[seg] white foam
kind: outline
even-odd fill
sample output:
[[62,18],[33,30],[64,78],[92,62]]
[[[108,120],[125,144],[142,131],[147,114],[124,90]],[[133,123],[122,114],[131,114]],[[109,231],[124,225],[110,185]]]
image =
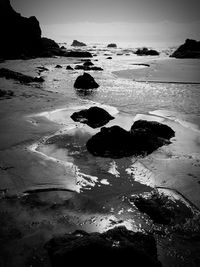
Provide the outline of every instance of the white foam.
[[117,165],[115,161],[113,161],[110,163],[110,167],[108,171],[108,172],[116,177],[120,177],[120,174],[117,169]]
[[100,182],[101,184],[108,185],[110,184],[107,179],[102,179]]

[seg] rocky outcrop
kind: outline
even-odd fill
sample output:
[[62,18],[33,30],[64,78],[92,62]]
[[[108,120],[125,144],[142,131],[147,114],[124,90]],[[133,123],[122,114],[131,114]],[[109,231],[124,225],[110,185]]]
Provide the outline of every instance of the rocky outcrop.
[[136,49],[138,50],[134,53],[137,54],[139,56],[155,56],[160,55],[158,54],[160,53],[155,50],[146,48],[142,48],[140,49]]
[[98,88],[99,86],[91,75],[87,73],[83,73],[85,74],[78,76],[74,84],[74,87],[78,89],[91,89]]
[[12,79],[20,82],[21,83],[29,83],[38,82],[42,82],[45,80],[41,77],[34,77],[22,74],[5,68],[1,68],[0,71],[0,78]]
[[82,110],[78,112],[74,112],[71,116],[71,117],[74,121],[83,123],[93,128],[96,128],[101,127],[108,123],[111,120],[115,118],[108,113],[108,112],[101,108],[97,107],[90,107],[92,108]]
[[99,132],[89,139],[86,145],[87,148],[90,153],[96,156],[116,158],[120,158],[134,155],[135,156],[143,156],[147,155],[151,153],[160,147],[166,145],[170,143],[169,138],[170,140],[169,134],[173,135],[174,131],[163,133],[163,128],[166,129],[168,126],[162,128],[162,124],[157,124],[156,122],[152,122],[149,127],[148,123],[145,124],[143,121],[136,123],[134,123],[129,132],[120,127],[115,125],[109,128],[103,127],[100,132]]
[[186,39],[185,43],[180,46],[171,56],[171,57],[180,58],[200,58],[200,41],[198,41],[190,39]]
[[82,265],[91,267],[95,265],[95,261],[101,266],[105,265],[118,266],[120,262],[128,266],[132,261],[135,267],[143,266],[156,267],[161,267],[162,265],[157,258],[157,249],[155,240],[153,236],[149,234],[137,233],[128,230],[124,227],[117,227],[102,233],[88,233],[84,231],[78,230],[73,233],[55,237],[48,241],[45,246],[48,251],[52,266],[63,267],[72,262],[75,266]]
[[111,43],[107,45],[107,48],[117,48],[117,45],[115,43]]
[[79,47],[86,46],[86,44],[82,42],[76,41],[78,40],[73,40],[73,43],[70,45],[73,46],[77,47],[78,46]]
[[22,16],[13,9],[11,5],[9,0],[0,0],[0,19],[1,31],[0,54],[0,59],[20,59],[18,58],[26,59],[38,57],[66,56],[67,57],[92,57],[91,53],[84,51],[80,52],[76,51],[66,51],[66,49],[61,49],[57,43],[49,38],[41,37],[41,29],[38,20],[34,16],[27,18]]

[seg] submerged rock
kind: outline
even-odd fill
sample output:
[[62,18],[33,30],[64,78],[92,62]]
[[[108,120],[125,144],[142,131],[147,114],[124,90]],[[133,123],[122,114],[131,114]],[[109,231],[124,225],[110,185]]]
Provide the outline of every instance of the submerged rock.
[[[94,155],[104,157],[118,158],[135,155],[136,156],[140,155],[143,156],[147,155],[151,153],[157,149],[162,146],[170,143],[170,135],[174,137],[174,131],[169,128],[168,130],[168,126],[164,125],[154,122],[139,121],[134,123],[129,132],[120,127],[115,125],[109,128],[103,127],[100,132],[96,134],[90,139],[88,141],[86,145],[89,152]],[[163,129],[166,131],[163,133]]]
[[150,130],[151,132],[159,137],[164,138],[169,140],[171,138],[175,136],[175,132],[168,126],[164,124],[162,124],[158,122],[154,121],[138,120],[139,121],[135,121],[131,128],[131,132],[133,132],[137,129],[141,129],[139,128],[146,130]]
[[125,227],[117,227],[102,233],[88,233],[84,231],[78,230],[71,234],[67,234],[53,238],[44,245],[48,251],[52,266],[60,267],[65,266],[71,261],[75,266],[79,264],[89,266],[94,266],[96,261],[100,265],[109,265],[113,266],[121,262],[129,264],[134,261],[134,266],[146,266],[157,267],[162,265],[157,258],[157,249],[155,240],[152,235],[148,235],[141,233],[135,233],[126,229]]
[[78,40],[73,40],[73,44],[72,42],[71,46],[86,46],[86,44],[82,42],[76,41]]
[[136,49],[138,50],[134,53],[140,56],[149,56],[147,55],[153,56],[160,55],[158,54],[160,53],[155,50],[146,48],[145,46],[144,48],[138,49]]
[[180,58],[200,58],[200,41],[198,41],[190,39],[186,39],[184,44],[181,45],[171,56],[171,57]]
[[0,77],[8,79],[12,79],[18,81],[22,83],[26,83],[39,82],[44,82],[44,79],[41,77],[34,77],[22,74],[5,68],[1,68],[0,71]]
[[74,84],[74,87],[78,89],[91,89],[98,88],[99,86],[91,75],[87,73],[83,73],[85,74],[78,76]]
[[97,107],[91,107],[91,108],[79,111],[80,112],[74,112],[71,116],[71,117],[74,121],[84,123],[88,125],[93,128],[97,128],[103,126],[109,122],[110,120],[114,119],[108,112],[101,108]]
[[107,48],[117,48],[117,45],[115,43],[111,43],[107,45]]

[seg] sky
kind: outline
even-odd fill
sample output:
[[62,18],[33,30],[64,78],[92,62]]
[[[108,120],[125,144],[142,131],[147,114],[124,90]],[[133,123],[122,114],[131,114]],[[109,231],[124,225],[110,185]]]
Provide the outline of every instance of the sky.
[[15,10],[23,15],[28,17],[33,15],[36,16],[40,23],[43,35],[44,36],[54,39],[59,42],[69,42],[75,39],[87,42],[110,42],[151,44],[158,43],[167,43],[172,44],[183,43],[186,38],[191,38],[200,40],[200,0],[106,0],[29,0],[10,0],[11,3]]

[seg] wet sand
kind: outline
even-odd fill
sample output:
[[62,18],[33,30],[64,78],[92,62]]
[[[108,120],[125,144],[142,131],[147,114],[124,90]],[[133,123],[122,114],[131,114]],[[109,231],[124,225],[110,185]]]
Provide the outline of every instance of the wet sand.
[[150,61],[144,62],[149,64],[150,66],[142,69],[117,71],[113,72],[117,76],[124,78],[132,79],[139,82],[165,83],[183,83],[200,84],[200,63],[199,59],[184,59],[164,58],[166,59],[161,59]]
[[[68,120],[74,107],[84,107],[83,102],[60,93],[49,91],[38,85],[27,86],[8,80],[1,79],[1,89],[12,89],[16,95],[10,99],[1,99],[0,126],[4,130],[0,132],[0,173],[1,177],[0,186],[1,199],[0,203],[1,217],[0,221],[1,237],[4,243],[1,247],[4,256],[0,259],[0,266],[50,266],[49,260],[44,246],[45,242],[55,234],[60,234],[78,229],[101,232],[118,225],[124,225],[129,229],[137,231],[153,231],[154,226],[151,220],[146,215],[139,212],[129,201],[130,195],[150,191],[156,186],[175,188],[196,206],[200,207],[198,188],[199,166],[199,158],[195,156],[199,134],[192,133],[191,141],[191,129],[186,129],[161,113],[138,115],[144,118],[155,119],[161,122],[165,122],[177,131],[177,145],[163,148],[147,158],[136,160],[129,158],[118,160],[95,158],[88,154],[84,149],[81,155],[75,153],[81,142],[87,139],[88,128]],[[188,256],[184,249],[172,246],[168,238],[158,236],[159,258],[164,261],[164,266],[172,266],[176,257],[176,263],[185,264],[185,256],[189,261],[195,254]],[[36,67],[40,64],[44,65],[49,64],[48,59],[30,61],[2,62],[2,66],[27,74],[37,76]],[[73,134],[68,140],[75,135],[75,142],[68,149],[71,155],[62,152],[62,147],[58,150],[56,141],[53,148],[45,145],[45,141],[56,135],[68,134],[71,130]],[[134,118],[124,113],[117,115],[117,123],[128,130]],[[70,59],[53,59],[53,64],[62,63],[66,65],[71,63]],[[189,148],[193,157],[188,159],[185,155],[185,151]],[[157,225],[156,230],[163,233],[169,230]],[[187,146],[182,146],[186,139]],[[179,158],[175,157],[179,150]],[[170,251],[165,255],[170,245]],[[66,125],[71,129],[65,129]],[[79,165],[79,169],[73,167]],[[145,71],[141,69],[137,72]],[[58,110],[57,115],[54,110]],[[181,156],[183,160],[179,162]]]

